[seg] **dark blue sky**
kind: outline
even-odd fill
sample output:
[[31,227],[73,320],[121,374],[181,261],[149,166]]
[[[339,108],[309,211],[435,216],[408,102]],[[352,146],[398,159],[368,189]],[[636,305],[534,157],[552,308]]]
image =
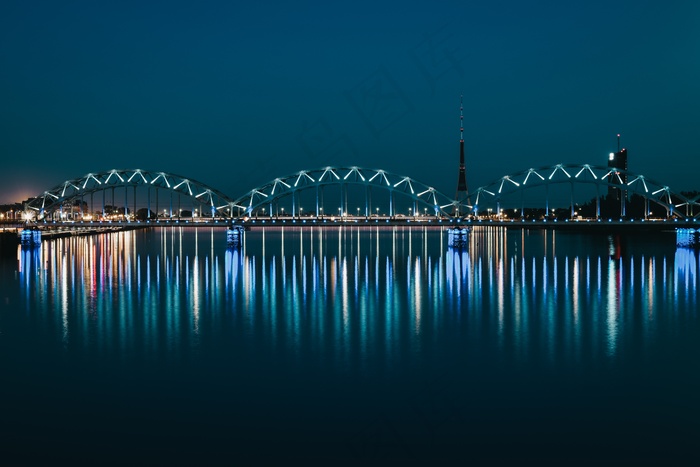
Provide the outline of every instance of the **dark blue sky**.
[[328,165],[358,165],[405,174],[453,195],[457,179],[460,94],[464,94],[468,184],[473,189],[507,173],[561,162],[605,164],[619,131],[630,155],[630,169],[681,190],[700,189],[700,3],[695,1],[467,2],[197,2],[31,2],[6,0],[0,4],[0,202],[18,201],[73,177],[114,168],[138,168],[178,173],[206,183],[234,197],[278,175]]

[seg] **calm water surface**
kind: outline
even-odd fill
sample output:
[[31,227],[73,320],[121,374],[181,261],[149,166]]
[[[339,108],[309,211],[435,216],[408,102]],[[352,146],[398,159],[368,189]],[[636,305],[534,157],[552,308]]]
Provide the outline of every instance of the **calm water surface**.
[[248,231],[243,248],[227,248],[223,229],[165,228],[43,242],[41,247],[4,254],[0,267],[0,381],[2,442],[6,457],[25,464],[40,460],[158,464],[276,460],[360,463],[369,460],[423,462],[437,460],[511,463],[535,459],[548,462],[699,462],[700,408],[700,326],[697,291],[700,271],[696,251],[675,247],[675,234],[608,236],[535,230],[475,229],[468,249],[448,249],[444,232],[414,228],[349,228]]

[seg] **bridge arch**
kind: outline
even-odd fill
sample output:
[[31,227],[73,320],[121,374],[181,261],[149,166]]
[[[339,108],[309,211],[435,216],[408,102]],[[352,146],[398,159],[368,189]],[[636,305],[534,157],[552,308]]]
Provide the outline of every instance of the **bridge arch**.
[[[575,211],[575,189],[579,186],[592,186],[595,190],[595,217],[601,217],[601,200],[611,193],[619,193],[621,215],[625,217],[626,200],[637,194],[644,200],[644,218],[651,214],[650,207],[654,205],[660,206],[665,212],[667,218],[674,217],[691,219],[700,217],[700,203],[697,197],[690,199],[683,195],[672,191],[668,186],[657,182],[645,176],[621,169],[586,164],[578,165],[558,164],[550,167],[531,168],[515,173],[506,175],[472,191],[467,196],[466,205],[474,216],[482,215],[487,209],[497,215],[501,213],[506,200],[512,210],[514,204],[520,204],[514,210],[520,209],[520,215],[524,217],[525,205],[525,194],[528,190],[545,189],[544,215],[549,217],[551,205],[550,186],[568,184],[570,192],[569,201],[570,214],[573,218]],[[520,194],[519,202],[515,198]]]
[[[163,207],[163,217],[174,217],[182,212],[182,196],[190,200],[190,206],[203,217],[231,217],[233,201],[221,192],[193,179],[168,172],[133,169],[126,170],[115,169],[107,171],[87,174],[79,178],[68,180],[44,192],[25,205],[25,212],[39,220],[66,216],[68,209],[73,210],[75,203],[79,203],[80,211],[89,202],[87,206],[92,213],[101,212],[95,208],[95,194],[101,192],[103,196],[97,198],[97,206],[101,208],[102,215],[106,216],[105,207],[121,205],[124,215],[132,209],[132,213],[136,212],[138,206],[148,209],[149,213],[160,215]],[[147,192],[137,203],[137,188]],[[162,200],[159,195],[161,190],[167,192],[166,199]],[[108,201],[107,195],[108,191],[111,195]]]
[[[359,215],[367,218],[380,209],[373,202],[373,188],[388,192],[388,205],[385,213],[391,217],[403,215],[398,212],[395,196],[398,195],[412,205],[408,212],[417,215],[421,212],[436,216],[450,216],[450,212],[457,206],[456,202],[432,187],[406,176],[394,174],[381,169],[370,169],[353,166],[347,167],[328,167],[301,171],[277,178],[251,190],[235,200],[233,204],[239,217],[253,216],[261,212],[272,217],[275,205],[285,198],[292,210],[288,212],[293,218],[302,214],[298,196],[303,192],[312,191],[311,212],[307,209],[307,214],[317,217],[335,214],[335,208],[331,211],[324,204],[324,188],[337,186],[340,190],[338,215]],[[348,190],[349,185],[359,189],[363,192],[362,206],[356,206],[356,212],[349,207]],[[275,210],[275,215],[279,215],[279,210]]]

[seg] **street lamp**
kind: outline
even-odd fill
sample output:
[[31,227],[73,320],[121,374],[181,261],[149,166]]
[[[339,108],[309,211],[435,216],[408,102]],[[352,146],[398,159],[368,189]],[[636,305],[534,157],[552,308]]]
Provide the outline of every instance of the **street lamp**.
[[357,216],[359,219],[359,212],[360,208],[358,206],[357,208]]

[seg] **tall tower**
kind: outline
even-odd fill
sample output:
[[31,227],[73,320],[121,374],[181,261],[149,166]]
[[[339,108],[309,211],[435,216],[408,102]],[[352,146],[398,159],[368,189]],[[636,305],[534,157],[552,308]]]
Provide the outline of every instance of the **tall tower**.
[[[460,96],[460,156],[459,171],[457,187],[455,198],[455,200],[461,203],[465,201],[470,204],[467,198],[468,188],[467,188],[464,151],[463,106],[463,96]],[[459,207],[456,207],[456,215],[462,214],[459,211]]]

